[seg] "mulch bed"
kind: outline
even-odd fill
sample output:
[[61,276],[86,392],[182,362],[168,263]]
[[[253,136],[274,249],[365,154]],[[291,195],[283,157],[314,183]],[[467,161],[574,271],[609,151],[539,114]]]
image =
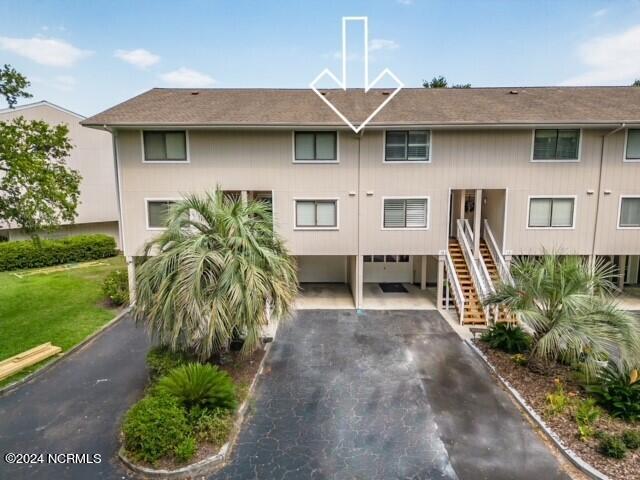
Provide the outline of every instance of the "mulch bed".
[[[475,345],[483,352],[500,375],[516,389],[525,400],[544,420],[547,425],[561,438],[563,443],[571,449],[585,461],[612,479],[640,479],[640,450],[629,451],[624,460],[611,459],[602,455],[597,451],[598,440],[592,439],[584,441],[580,439],[572,407],[557,415],[544,414],[547,408],[547,395],[556,389],[556,378],[561,382],[567,395],[578,401],[587,398],[584,392],[574,379],[572,369],[558,364],[550,376],[536,374],[524,366],[518,365],[511,359],[512,355],[491,349],[483,341],[475,341]],[[612,434],[619,434],[626,430],[640,428],[640,423],[631,424],[612,417],[604,412],[595,425],[596,430]]]

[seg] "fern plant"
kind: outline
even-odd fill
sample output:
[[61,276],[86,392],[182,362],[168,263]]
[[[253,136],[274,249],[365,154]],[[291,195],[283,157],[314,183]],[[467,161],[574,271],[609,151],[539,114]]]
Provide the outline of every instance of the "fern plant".
[[216,408],[228,410],[234,410],[237,405],[234,383],[227,373],[220,370],[216,367],[208,364],[190,363],[183,366],[175,368],[159,381],[157,388],[160,392],[169,394],[174,397],[188,409],[196,407],[205,408]]
[[519,354],[527,351],[532,340],[521,327],[507,323],[498,323],[489,329],[482,335],[481,340],[485,342],[492,348],[497,349],[514,354]]

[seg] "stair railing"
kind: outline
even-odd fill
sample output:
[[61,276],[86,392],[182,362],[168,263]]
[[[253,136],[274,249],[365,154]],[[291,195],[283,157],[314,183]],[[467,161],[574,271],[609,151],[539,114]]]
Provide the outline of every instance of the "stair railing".
[[459,316],[459,322],[462,326],[464,319],[464,315],[466,303],[463,290],[456,272],[454,264],[449,251],[447,249],[445,257],[445,272],[447,281],[446,286],[446,292],[445,301],[446,309],[448,310],[450,306],[449,297],[449,285],[453,291],[453,297]]
[[485,218],[484,223],[484,233],[483,237],[487,244],[492,257],[497,267],[499,276],[502,282],[508,284],[513,285],[514,283],[510,270],[499,248],[489,224]]
[[[464,258],[469,268],[474,286],[481,302],[493,291],[493,286],[482,257],[475,259],[471,245],[473,241],[473,234],[468,221],[460,218],[457,222],[457,229],[458,239],[461,245]],[[483,306],[486,320],[489,322],[493,311],[488,308]]]

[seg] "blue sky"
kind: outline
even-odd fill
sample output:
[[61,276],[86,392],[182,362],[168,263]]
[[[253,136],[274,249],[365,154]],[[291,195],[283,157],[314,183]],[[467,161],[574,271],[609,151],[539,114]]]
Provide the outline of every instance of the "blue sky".
[[[408,86],[419,86],[424,78],[445,74],[450,82],[486,86],[558,85],[567,84],[629,84],[640,75],[640,0],[489,0],[368,0],[279,1],[205,0],[166,1],[82,0],[0,0],[0,64],[9,63],[31,78],[34,100],[46,99],[84,115],[93,114],[155,86],[266,87],[306,87],[324,67],[340,72],[341,16],[368,16],[372,76],[387,66]],[[359,63],[356,54],[349,62]]]

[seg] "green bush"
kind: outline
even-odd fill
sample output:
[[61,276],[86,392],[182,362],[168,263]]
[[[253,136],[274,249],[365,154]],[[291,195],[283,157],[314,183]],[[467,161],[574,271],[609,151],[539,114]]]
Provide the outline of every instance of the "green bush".
[[233,425],[234,417],[230,411],[221,409],[205,410],[194,423],[194,432],[198,440],[212,443],[217,447],[221,446],[227,441]]
[[176,448],[190,435],[191,428],[187,420],[185,411],[175,398],[160,392],[155,392],[141,400],[130,409],[125,418],[123,425],[124,445],[126,450],[134,459],[154,464],[158,459],[176,452]]
[[601,371],[595,383],[585,386],[586,391],[593,395],[601,406],[613,416],[628,421],[635,421],[640,420],[640,381],[638,381],[638,375],[637,370],[630,370],[616,367],[613,363]]
[[127,271],[123,269],[119,269],[109,273],[103,282],[102,289],[104,294],[116,305],[124,305],[129,303],[129,299],[128,276]]
[[604,435],[601,439],[599,443],[598,449],[600,453],[608,457],[618,459],[623,459],[627,453],[627,449],[623,440],[619,437],[611,435]]
[[181,462],[186,462],[192,458],[196,454],[197,450],[197,444],[195,438],[192,436],[187,436],[182,439],[182,441],[175,446],[174,452],[176,459]]
[[88,261],[115,256],[117,253],[115,239],[111,236],[100,234],[69,237],[56,240],[41,239],[37,242],[30,240],[0,243],[0,271],[5,271],[46,267],[61,264]]
[[565,393],[563,385],[558,380],[556,383],[556,389],[551,393],[547,394],[546,401],[547,401],[546,412],[548,415],[553,416],[564,412],[571,404],[571,400],[567,394]]
[[586,440],[594,436],[595,432],[594,424],[597,422],[601,415],[601,410],[596,404],[595,400],[591,398],[579,402],[575,412],[575,417],[578,427],[579,435],[582,440]]
[[626,447],[631,450],[635,450],[640,448],[640,430],[626,430],[622,435],[622,439]]
[[172,369],[189,363],[190,359],[187,355],[181,352],[173,352],[166,347],[154,347],[147,353],[146,361],[151,381],[154,382],[160,378],[166,376]]
[[159,391],[172,395],[188,409],[195,407],[208,408],[217,408],[234,410],[237,404],[234,383],[227,373],[214,366],[195,363],[190,363],[171,370],[168,375],[160,379],[157,387]]
[[531,337],[519,326],[506,323],[498,323],[488,329],[482,336],[481,340],[485,342],[492,348],[501,350],[513,354],[523,353],[528,350],[531,343]]

